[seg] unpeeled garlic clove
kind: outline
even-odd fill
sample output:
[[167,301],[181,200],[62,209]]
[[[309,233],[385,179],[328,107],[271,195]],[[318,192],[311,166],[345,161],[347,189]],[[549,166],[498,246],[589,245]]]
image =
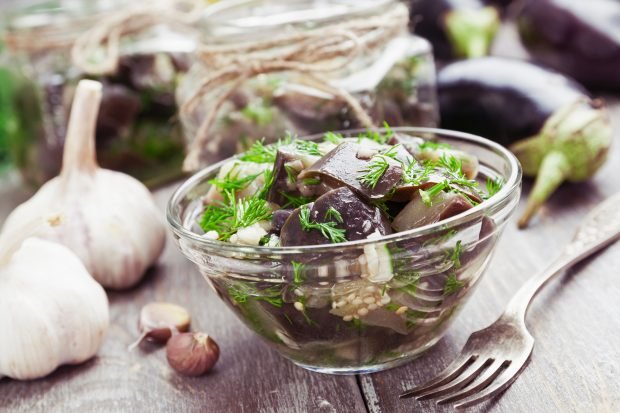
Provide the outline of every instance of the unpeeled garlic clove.
[[166,348],[166,353],[167,359],[171,367],[176,371],[181,374],[189,376],[199,376],[204,374],[210,370],[215,365],[219,358],[219,347],[215,341],[205,333],[197,332],[192,333],[184,333],[172,336],[168,342]]
[[190,315],[186,309],[175,304],[164,302],[153,302],[144,306],[141,311],[139,323],[139,328],[142,335],[148,339],[163,343],[167,342],[173,333],[180,332],[186,332],[189,330],[191,319]]
[[165,229],[162,215],[146,187],[130,176],[117,172],[100,168],[96,163],[95,142],[95,129],[98,110],[101,98],[101,83],[83,79],[78,85],[73,104],[65,144],[61,174],[41,187],[32,198],[15,209],[7,219],[0,235],[0,250],[7,248],[16,240],[22,240],[29,236],[35,236],[62,243],[79,256],[91,275],[104,287],[118,289],[131,287],[139,281],[149,266],[153,264],[162,252],[165,240]]

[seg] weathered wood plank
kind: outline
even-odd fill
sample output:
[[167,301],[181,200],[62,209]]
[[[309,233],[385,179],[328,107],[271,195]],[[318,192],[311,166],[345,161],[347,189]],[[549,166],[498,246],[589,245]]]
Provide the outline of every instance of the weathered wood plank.
[[[536,341],[532,359],[520,378],[498,399],[467,411],[502,413],[530,411],[538,413],[573,412],[620,412],[620,277],[620,244],[616,244],[575,268],[542,292],[530,309],[528,325]],[[450,412],[451,408],[437,406],[431,401],[420,402],[397,399],[402,390],[431,379],[456,357],[470,333],[491,324],[501,312],[510,297],[524,281],[551,261],[570,238],[581,219],[588,210],[607,197],[620,191],[620,147],[616,144],[606,165],[592,181],[584,184],[565,185],[555,194],[529,229],[521,231],[516,228],[516,218],[508,223],[493,260],[478,289],[457,319],[447,335],[436,347],[408,365],[387,371],[361,377],[361,385],[371,412]],[[620,99],[609,97],[609,103],[618,138],[620,134]],[[525,195],[514,219],[524,207]],[[524,196],[531,185],[526,181]]]
[[[47,378],[30,382],[18,382],[6,379],[0,380],[0,412],[50,413],[91,412],[276,412],[360,412],[366,410],[355,376],[332,376],[312,373],[295,366],[265,345],[232,314],[209,288],[192,264],[183,257],[170,238],[160,263],[139,286],[128,292],[109,293],[111,308],[111,326],[106,341],[97,358],[81,366],[63,367]],[[187,307],[193,316],[193,328],[208,331],[221,347],[221,358],[213,372],[201,378],[185,378],[174,373],[167,365],[164,350],[153,346],[147,346],[130,353],[126,348],[137,336],[137,319],[141,306],[153,300],[164,300],[179,303]],[[0,202],[0,219],[25,196],[20,191],[12,191],[10,196],[5,193]],[[171,192],[170,188],[157,192],[156,197],[162,209]]]

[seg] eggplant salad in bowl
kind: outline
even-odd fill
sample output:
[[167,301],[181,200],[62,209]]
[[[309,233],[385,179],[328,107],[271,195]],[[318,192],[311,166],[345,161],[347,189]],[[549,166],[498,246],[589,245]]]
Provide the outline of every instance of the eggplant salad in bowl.
[[521,170],[515,157],[499,145],[474,135],[428,128],[386,128],[373,131],[329,132],[303,139],[288,136],[269,146],[258,141],[246,152],[203,170],[184,183],[174,194],[168,205],[168,219],[182,252],[196,264],[212,287],[246,325],[276,347],[281,354],[303,367],[322,372],[351,373],[374,371],[400,364],[438,342],[485,269],[503,226],[517,204],[520,192]]

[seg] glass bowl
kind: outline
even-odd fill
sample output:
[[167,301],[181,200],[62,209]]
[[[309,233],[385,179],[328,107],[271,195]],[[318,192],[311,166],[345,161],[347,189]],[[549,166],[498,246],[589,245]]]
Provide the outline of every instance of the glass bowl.
[[[296,247],[250,247],[209,240],[192,230],[201,211],[201,198],[207,191],[223,162],[204,169],[190,178],[177,189],[168,203],[167,218],[181,251],[198,266],[201,273],[221,298],[246,325],[284,356],[303,368],[326,373],[352,374],[376,371],[402,364],[435,344],[443,335],[469,297],[488,264],[497,241],[520,196],[521,168],[516,158],[505,148],[487,139],[464,133],[437,129],[403,127],[393,131],[435,139],[476,155],[480,162],[480,175],[484,178],[501,179],[504,183],[500,191],[489,199],[466,212],[437,223],[373,240],[350,241],[346,243]],[[367,275],[370,264],[378,269],[372,278]],[[355,135],[358,131],[343,131],[343,135]],[[323,135],[314,135],[306,139],[319,139]]]

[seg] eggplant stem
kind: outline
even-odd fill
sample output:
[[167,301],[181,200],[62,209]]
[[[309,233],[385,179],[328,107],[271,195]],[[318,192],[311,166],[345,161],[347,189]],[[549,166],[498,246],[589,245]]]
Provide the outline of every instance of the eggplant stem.
[[466,58],[482,57],[487,55],[496,33],[500,25],[500,18],[496,7],[488,6],[480,9],[470,9],[452,10],[445,15],[444,24],[446,32],[456,55]]
[[525,211],[518,221],[518,227],[522,229],[526,227],[531,219],[537,212],[542,205],[567,177],[570,166],[565,156],[561,152],[554,151],[546,155],[542,162],[533,188],[528,198]]
[[102,87],[101,83],[91,80],[81,80],[78,84],[73,101],[69,121],[64,147],[61,175],[66,176],[75,170],[90,171],[94,171],[98,166],[96,158],[95,137],[97,119],[102,93]]

